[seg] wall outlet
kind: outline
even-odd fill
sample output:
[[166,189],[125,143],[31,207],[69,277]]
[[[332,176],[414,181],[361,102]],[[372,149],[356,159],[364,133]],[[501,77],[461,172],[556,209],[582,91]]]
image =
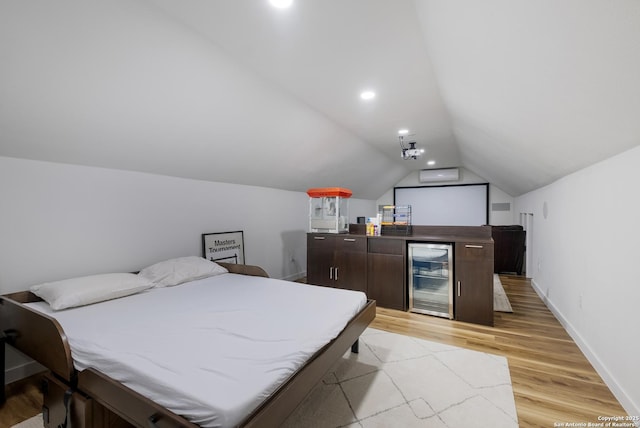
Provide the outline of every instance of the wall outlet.
[[581,294],[580,293],[578,301],[578,305],[579,309],[582,309],[583,307],[583,295]]

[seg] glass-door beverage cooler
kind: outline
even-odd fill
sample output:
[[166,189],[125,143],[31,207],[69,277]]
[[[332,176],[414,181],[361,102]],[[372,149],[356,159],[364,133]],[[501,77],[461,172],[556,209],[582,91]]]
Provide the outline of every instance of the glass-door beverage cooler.
[[453,248],[452,244],[428,243],[416,243],[408,243],[409,307],[410,311],[453,319]]

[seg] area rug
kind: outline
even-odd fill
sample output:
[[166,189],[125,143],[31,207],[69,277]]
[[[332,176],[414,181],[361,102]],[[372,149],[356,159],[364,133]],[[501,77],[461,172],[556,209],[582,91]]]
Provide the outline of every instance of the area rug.
[[354,427],[370,428],[377,427],[402,427],[465,428],[482,427],[505,428],[518,426],[517,417],[507,360],[502,357],[368,328],[361,337],[359,354],[347,353],[288,419],[283,426],[287,428]]
[[494,274],[494,311],[505,312],[513,312],[512,307],[508,298],[501,282],[498,274]]
[[42,414],[33,417],[18,424],[13,426],[12,428],[43,428],[43,421]]
[[[354,355],[349,350],[286,421],[283,426],[287,428],[336,428],[340,427],[359,428],[415,427],[440,428],[476,427],[509,428],[518,427],[517,417],[509,370],[506,358],[374,329],[369,327],[360,338],[360,352]],[[38,416],[15,426],[21,428],[42,428],[42,418]]]

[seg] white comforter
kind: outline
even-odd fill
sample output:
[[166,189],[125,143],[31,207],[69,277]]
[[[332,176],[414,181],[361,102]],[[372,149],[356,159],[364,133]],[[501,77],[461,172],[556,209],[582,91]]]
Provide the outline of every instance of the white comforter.
[[176,413],[203,427],[228,427],[237,425],[315,352],[338,335],[345,325],[367,302],[363,293],[307,285],[285,281],[232,274],[222,275],[166,288],[152,289],[136,295],[83,307],[54,312],[43,302],[28,305],[57,318],[67,335],[77,370],[93,367]]

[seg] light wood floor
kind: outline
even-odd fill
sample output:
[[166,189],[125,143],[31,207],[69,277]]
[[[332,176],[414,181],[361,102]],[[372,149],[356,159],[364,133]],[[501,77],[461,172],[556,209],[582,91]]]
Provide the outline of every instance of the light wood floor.
[[0,428],[7,428],[32,417],[40,413],[42,406],[42,395],[39,389],[39,376],[34,376],[12,384],[5,388],[6,396],[6,402],[0,409]]
[[612,416],[627,415],[624,410],[571,338],[534,291],[529,280],[522,277],[501,275],[501,280],[513,308],[513,313],[494,312],[494,327],[486,327],[416,314],[379,308],[372,327],[466,348],[505,356],[508,360],[520,427],[554,427],[554,422],[598,422],[598,416]]
[[[513,314],[495,312],[495,324],[493,328],[447,320],[429,316],[379,308],[372,327],[471,349],[506,356],[509,364],[520,427],[554,427],[554,422],[597,422],[598,415],[613,416],[626,414],[610,391],[563,328],[533,290],[528,280],[515,276],[501,276],[501,280],[514,310]],[[0,428],[8,427],[40,412],[41,398],[35,382],[25,381],[8,389],[8,401],[0,410]]]

